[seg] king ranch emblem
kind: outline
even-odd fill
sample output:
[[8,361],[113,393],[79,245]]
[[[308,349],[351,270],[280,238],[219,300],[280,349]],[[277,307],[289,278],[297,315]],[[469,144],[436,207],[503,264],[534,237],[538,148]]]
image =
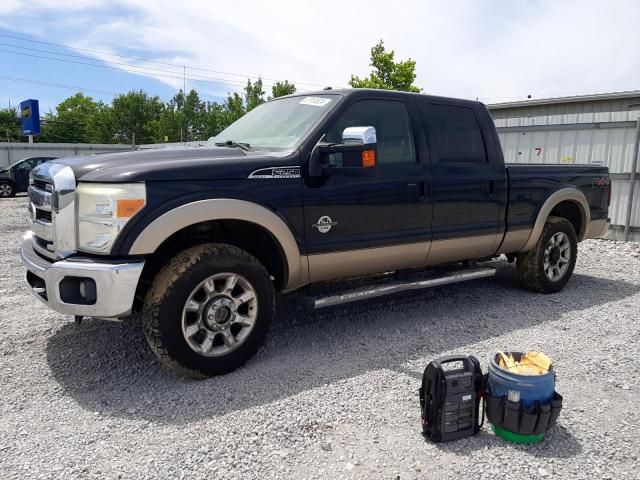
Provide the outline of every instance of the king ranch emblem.
[[317,228],[320,233],[324,234],[329,232],[333,226],[335,226],[339,223],[332,221],[331,217],[327,216],[321,216],[315,224],[311,225],[315,228]]

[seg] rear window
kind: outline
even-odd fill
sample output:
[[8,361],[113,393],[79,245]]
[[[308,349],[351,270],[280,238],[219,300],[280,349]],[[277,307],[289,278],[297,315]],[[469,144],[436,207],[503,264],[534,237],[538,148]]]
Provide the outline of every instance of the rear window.
[[485,146],[479,124],[475,115],[471,108],[461,106],[430,104],[427,112],[430,137],[438,155],[439,162],[460,162],[487,163],[487,158]]

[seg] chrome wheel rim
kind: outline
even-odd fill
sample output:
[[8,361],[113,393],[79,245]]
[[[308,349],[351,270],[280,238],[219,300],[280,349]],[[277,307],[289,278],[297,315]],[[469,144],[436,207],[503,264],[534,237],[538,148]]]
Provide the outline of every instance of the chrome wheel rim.
[[10,185],[5,183],[1,183],[3,184],[0,184],[0,196],[4,197],[8,197],[11,195],[12,189]]
[[258,303],[256,291],[246,278],[236,273],[219,273],[209,277],[200,283],[189,295],[182,312],[182,331],[185,339],[190,348],[201,356],[212,357],[225,355],[238,348],[248,337],[254,327],[258,312]]
[[571,244],[568,236],[562,232],[558,232],[551,236],[545,248],[543,264],[545,274],[550,281],[557,281],[563,278],[569,268],[571,260]]

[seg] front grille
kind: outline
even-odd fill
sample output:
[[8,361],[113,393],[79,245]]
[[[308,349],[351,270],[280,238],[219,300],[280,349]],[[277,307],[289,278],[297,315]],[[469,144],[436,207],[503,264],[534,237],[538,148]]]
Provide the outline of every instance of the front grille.
[[29,208],[31,215],[34,249],[41,255],[50,258],[54,258],[55,254],[55,246],[53,240],[53,229],[52,206],[51,198],[53,190],[53,185],[41,179],[33,179],[28,191],[30,202]]
[[52,222],[52,216],[51,212],[43,211],[45,210],[40,210],[36,209],[36,219],[39,220],[50,223]]
[[71,167],[53,162],[47,162],[32,170],[30,174],[30,185],[28,189],[33,248],[41,257],[51,260],[65,258],[75,252],[76,231],[75,214],[75,191],[77,184]]
[[37,188],[50,192],[54,191],[53,190],[53,185],[42,180],[38,179],[34,179],[32,182],[32,185]]

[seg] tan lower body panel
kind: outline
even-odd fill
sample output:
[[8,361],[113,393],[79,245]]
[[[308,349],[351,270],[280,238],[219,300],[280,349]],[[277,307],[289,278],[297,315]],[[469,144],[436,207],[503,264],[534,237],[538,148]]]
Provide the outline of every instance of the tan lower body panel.
[[478,236],[458,238],[391,246],[309,255],[308,258],[310,283],[366,275],[390,271],[421,267],[490,256],[495,252],[502,237],[501,235],[484,235]]
[[530,227],[525,229],[516,230],[512,231],[508,231],[499,249],[499,253],[509,253],[520,252],[526,243],[531,233],[532,229]]
[[433,265],[470,259],[482,258],[493,255],[497,250],[499,243],[502,238],[502,234],[493,234],[489,235],[475,236],[437,240],[432,242],[432,246],[428,258],[428,265]]
[[378,273],[387,271],[425,266],[429,252],[430,242],[421,242],[409,244],[328,253],[308,255],[310,283],[359,276]]
[[[501,253],[521,252],[532,232],[531,227],[509,232],[502,238],[502,234],[465,237],[383,247],[311,255],[307,256],[310,283],[379,273],[389,271],[438,265],[446,263],[486,257]],[[606,218],[590,221],[584,238],[598,238],[606,233],[609,224]]]
[[604,236],[608,230],[609,226],[609,220],[605,219],[590,220],[584,239],[599,238]]

